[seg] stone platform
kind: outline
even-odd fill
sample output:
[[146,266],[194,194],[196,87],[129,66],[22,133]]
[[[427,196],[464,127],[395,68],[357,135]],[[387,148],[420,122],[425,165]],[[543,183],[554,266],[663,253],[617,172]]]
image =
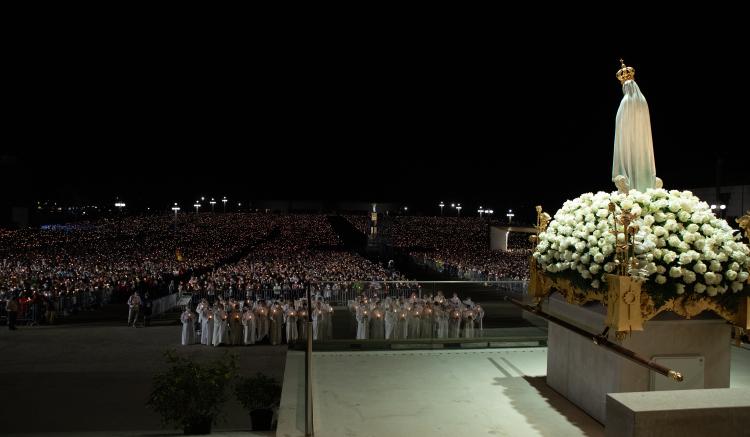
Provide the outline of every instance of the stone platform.
[[[660,386],[678,389],[711,388],[728,388],[730,380],[730,326],[723,319],[708,317],[689,320],[677,319],[675,315],[667,313],[644,324],[644,331],[634,332],[619,344],[647,358],[662,357],[681,358],[684,362],[701,361],[703,375],[685,373],[686,383],[673,383],[643,367],[600,346],[595,345],[592,341],[553,323],[549,323],[548,337],[547,384],[556,391],[577,405],[601,423],[606,422],[606,401],[608,393],[637,392],[651,391]],[[561,296],[554,294],[542,305],[545,312],[578,326],[592,333],[603,332],[607,309],[599,303],[580,306],[568,304]],[[614,333],[609,333],[609,339],[615,342]]]

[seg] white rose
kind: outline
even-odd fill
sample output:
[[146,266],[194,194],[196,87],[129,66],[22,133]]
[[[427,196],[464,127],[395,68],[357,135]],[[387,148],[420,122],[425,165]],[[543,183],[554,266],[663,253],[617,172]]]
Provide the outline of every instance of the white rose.
[[714,284],[718,282],[717,279],[717,275],[713,272],[708,271],[704,275],[704,279],[706,284]]
[[688,222],[690,220],[691,216],[689,212],[683,210],[678,213],[677,216],[680,221],[684,223],[684,222]]
[[680,254],[679,259],[679,264],[683,265],[688,264],[692,262],[692,256],[689,252],[685,252]]
[[698,232],[700,228],[697,224],[693,223],[691,223],[686,228],[688,232],[694,233]]
[[746,271],[740,271],[737,276],[737,280],[740,282],[744,282],[748,279],[749,273]]
[[737,272],[733,270],[727,270],[724,274],[728,281],[734,281],[737,277]]
[[697,277],[695,272],[691,271],[692,270],[685,269],[683,272],[683,281],[688,284],[695,282]]
[[665,276],[661,275],[657,275],[655,280],[657,284],[662,284],[666,283],[667,279]]
[[620,205],[621,209],[625,211],[630,211],[633,206],[634,205],[632,200],[628,198],[625,198]]
[[711,262],[709,268],[712,272],[717,272],[722,270],[721,262],[714,260],[712,261]]
[[655,221],[658,223],[662,223],[666,221],[666,216],[663,212],[659,211],[654,214]]
[[679,246],[681,242],[681,240],[676,235],[672,235],[668,238],[668,242],[670,246],[675,247]]
[[675,278],[681,277],[682,275],[682,270],[678,267],[672,267],[669,272],[669,276]]
[[657,268],[657,272],[661,274],[662,274],[666,272],[666,268],[664,266],[660,265],[658,265]]
[[694,291],[697,293],[702,293],[706,290],[706,286],[704,284],[700,283],[696,283],[694,287]]
[[680,210],[680,205],[679,201],[674,200],[670,200],[669,203],[668,207],[671,212],[674,213],[675,213]]
[[[648,275],[651,275],[657,272],[657,267],[655,263],[651,262],[650,261],[647,265],[646,263],[645,270],[646,270]],[[614,269],[614,265],[612,262],[613,267]]]
[[589,267],[589,271],[593,274],[597,274],[600,271],[601,267],[599,264],[593,264]]
[[706,289],[707,294],[710,296],[716,296],[718,292],[718,290],[716,287],[712,286],[708,286]]
[[675,252],[669,251],[665,251],[663,256],[662,257],[662,261],[667,264],[670,264],[675,261],[676,257],[677,256]]
[[731,288],[734,293],[741,291],[744,287],[744,286],[741,282],[735,281],[733,283],[732,281]]
[[599,280],[595,280],[591,282],[591,287],[594,288],[598,288],[600,287],[600,283]]
[[707,271],[707,267],[703,262],[699,261],[694,265],[693,270],[697,273],[702,274],[706,272]]
[[684,294],[685,290],[685,288],[684,284],[676,284],[676,293],[679,295]]
[[649,215],[644,216],[643,221],[644,225],[649,227],[653,225],[655,221],[654,216],[649,214]]
[[601,263],[604,261],[605,257],[602,253],[596,253],[598,254],[594,255],[594,261],[597,263]]
[[746,256],[740,251],[734,251],[732,254],[732,259],[733,259],[740,263],[744,262],[746,260]]
[[642,212],[642,208],[636,203],[637,204],[633,204],[633,206],[630,211],[631,211],[632,214],[636,216],[640,216]]
[[589,264],[590,260],[590,256],[589,254],[585,254],[580,257],[580,262],[584,264]]

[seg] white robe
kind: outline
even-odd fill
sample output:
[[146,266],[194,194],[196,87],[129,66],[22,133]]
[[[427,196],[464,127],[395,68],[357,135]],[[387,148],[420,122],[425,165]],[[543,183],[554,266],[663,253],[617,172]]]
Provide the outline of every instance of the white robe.
[[217,346],[220,344],[228,344],[227,331],[227,320],[223,318],[226,317],[226,312],[222,310],[216,311],[214,321],[213,340],[212,342],[213,346]]
[[206,345],[210,345],[212,344],[214,324],[213,314],[210,309],[204,309],[203,314],[204,314],[202,322],[201,335],[201,344]]
[[[369,337],[371,339],[376,339],[381,340],[385,338],[384,313],[382,309],[377,309],[376,312],[371,313]],[[376,317],[379,313],[380,317]]]
[[293,316],[289,310],[286,316],[286,333],[287,343],[292,343],[297,341],[298,337],[298,332],[296,312],[295,311]]
[[369,339],[369,311],[362,309],[358,309],[356,314],[357,326],[357,332],[356,339]]
[[182,313],[181,317],[181,321],[183,325],[182,332],[181,343],[183,346],[193,344],[195,343],[195,317],[192,312],[187,311]]
[[451,311],[448,326],[448,338],[460,338],[460,331],[461,319],[454,318]]
[[644,192],[649,188],[656,188],[656,173],[649,111],[647,103],[638,86],[634,80],[627,80],[622,86],[624,96],[617,111],[612,172],[612,180],[621,175],[627,177],[629,184],[629,188]]
[[394,337],[394,329],[397,323],[398,315],[399,314],[397,310],[390,309],[386,311],[385,318],[385,339],[389,340]]
[[243,336],[244,344],[248,345],[256,343],[256,318],[254,314],[250,311],[243,313],[242,323],[243,325]]
[[475,334],[474,321],[472,317],[466,317],[465,319],[464,317],[463,330],[463,337],[466,338],[474,338]]

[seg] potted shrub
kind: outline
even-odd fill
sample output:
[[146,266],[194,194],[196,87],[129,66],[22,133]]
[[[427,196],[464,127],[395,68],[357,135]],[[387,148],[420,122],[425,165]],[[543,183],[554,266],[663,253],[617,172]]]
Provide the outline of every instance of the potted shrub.
[[184,434],[210,434],[212,424],[216,423],[228,397],[228,386],[237,373],[237,356],[225,354],[223,358],[208,364],[199,364],[187,358],[177,356],[174,350],[166,352],[167,362],[171,365],[167,370],[154,376],[153,389],[146,404],[162,416],[164,423],[184,430]]
[[246,377],[241,379],[235,387],[235,393],[237,398],[244,408],[250,412],[252,431],[265,430],[271,430],[272,420],[275,406],[276,408],[280,401],[282,388],[278,381],[261,373],[257,373],[255,377]]

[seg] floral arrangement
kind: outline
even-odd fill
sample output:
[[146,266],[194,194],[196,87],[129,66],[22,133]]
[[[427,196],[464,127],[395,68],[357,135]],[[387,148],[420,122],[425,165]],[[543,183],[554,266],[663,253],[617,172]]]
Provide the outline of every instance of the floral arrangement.
[[583,288],[603,291],[607,285],[605,274],[616,273],[616,244],[624,242],[627,237],[624,232],[614,233],[615,223],[609,204],[614,204],[615,214],[630,213],[637,230],[633,236],[633,249],[639,263],[638,274],[645,278],[644,289],[659,303],[681,295],[694,296],[710,296],[730,304],[733,296],[750,295],[748,280],[750,265],[750,248],[740,241],[741,236],[723,220],[715,217],[708,204],[687,191],[650,189],[643,193],[633,190],[627,194],[612,192],[587,193],[573,200],[566,201],[544,232],[539,234],[534,257],[546,275],[566,277]]

